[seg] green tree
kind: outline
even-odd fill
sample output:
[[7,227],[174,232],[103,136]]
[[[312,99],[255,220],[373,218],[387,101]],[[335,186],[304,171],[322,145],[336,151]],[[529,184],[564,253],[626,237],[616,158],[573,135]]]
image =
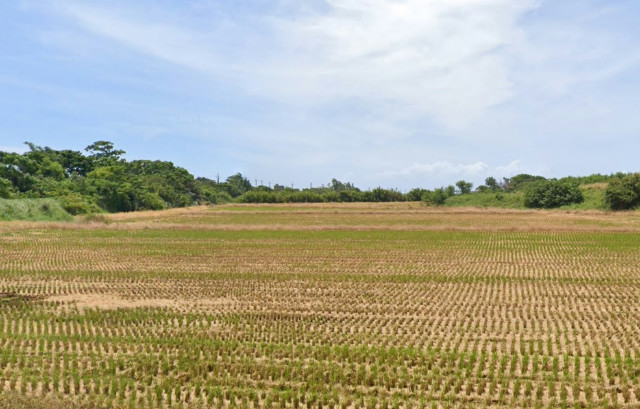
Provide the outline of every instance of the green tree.
[[98,163],[102,165],[112,164],[120,159],[120,157],[126,153],[124,150],[118,150],[114,149],[114,143],[107,141],[97,141],[92,144],[86,147],[85,151],[89,153],[89,158]]
[[16,153],[12,153],[0,152],[0,177],[9,180],[17,192],[27,193],[26,192],[31,192],[37,181],[36,175],[38,171],[38,162],[25,155],[21,155]]
[[87,175],[88,183],[88,193],[95,195],[98,199],[98,205],[102,208],[110,212],[126,212],[135,210],[132,201],[132,193],[133,187],[130,182],[125,182],[124,167],[119,167],[106,166],[98,168]]
[[505,190],[517,190],[523,188],[528,185],[532,183],[539,182],[546,180],[543,176],[537,176],[526,174],[519,174],[511,178],[507,178],[503,179],[503,183],[505,187],[504,191]]
[[333,191],[339,192],[347,190],[358,190],[352,183],[348,182],[344,183],[334,178],[333,178],[329,186]]
[[456,185],[458,189],[458,190],[462,195],[471,193],[472,188],[473,184],[469,182],[463,181],[465,180],[461,180],[457,182],[456,181]]
[[546,180],[536,182],[528,186],[525,191],[524,200],[525,206],[531,208],[553,208],[576,203],[581,203],[584,199],[582,192],[577,184],[573,183],[557,181],[558,180]]
[[605,205],[612,210],[626,210],[635,208],[640,205],[640,174],[634,174],[630,175],[627,175],[613,179],[610,181],[605,191]]
[[11,197],[13,192],[13,187],[12,182],[8,180],[0,177],[0,198],[2,198],[6,199]]
[[488,189],[492,191],[496,191],[500,189],[500,187],[497,180],[493,177],[487,177],[485,180],[485,184]]
[[66,176],[65,170],[62,165],[58,162],[53,161],[48,158],[44,158],[42,162],[38,173],[43,177],[47,177],[59,181],[63,180]]
[[77,174],[83,176],[87,176],[85,175],[94,169],[92,160],[88,157],[84,156],[81,152],[68,150],[57,151],[57,160],[63,167],[67,175]]
[[229,193],[233,198],[237,197],[251,190],[252,190],[252,186],[249,180],[240,173],[237,173],[228,177],[225,182],[229,185]]
[[418,202],[422,200],[422,196],[428,191],[426,189],[418,188],[414,188],[407,193],[405,197],[407,201]]
[[451,185],[449,185],[445,188],[443,188],[447,198],[452,196],[455,195],[456,191],[456,190],[455,186]]
[[340,202],[358,202],[363,201],[363,199],[364,193],[357,190],[345,190],[338,193]]
[[422,199],[425,203],[433,205],[440,206],[444,205],[446,201],[451,195],[446,188],[441,187],[430,191],[428,190],[423,194]]
[[363,196],[363,200],[369,202],[397,202],[404,201],[404,196],[399,192],[395,190],[389,189],[385,189],[380,187],[376,187],[370,191],[365,191]]

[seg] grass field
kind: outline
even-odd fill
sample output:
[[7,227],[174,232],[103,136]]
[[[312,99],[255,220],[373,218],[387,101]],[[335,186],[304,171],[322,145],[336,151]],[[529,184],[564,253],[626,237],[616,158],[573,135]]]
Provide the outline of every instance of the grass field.
[[640,213],[486,210],[455,208],[438,209],[406,204],[287,205],[206,207],[104,216],[107,223],[86,222],[62,223],[0,222],[0,391],[0,407],[53,407],[55,402],[92,408],[230,408],[549,408],[638,408],[640,399]]

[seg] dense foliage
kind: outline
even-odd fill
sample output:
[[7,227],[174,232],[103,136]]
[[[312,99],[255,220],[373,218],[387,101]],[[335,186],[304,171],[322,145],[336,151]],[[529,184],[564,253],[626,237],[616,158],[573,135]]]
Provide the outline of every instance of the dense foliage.
[[376,202],[421,201],[430,205],[449,205],[453,203],[466,203],[472,205],[477,202],[509,205],[517,201],[529,207],[550,208],[582,202],[580,185],[609,183],[605,199],[598,199],[608,208],[617,210],[634,208],[640,206],[640,176],[623,174],[607,175],[596,174],[584,177],[569,177],[557,180],[548,180],[541,176],[522,174],[500,180],[490,177],[473,191],[471,182],[459,180],[455,184],[431,190],[416,187],[405,194],[396,190],[379,187],[364,192],[350,183],[334,179],[321,187],[298,189],[281,185],[255,186],[241,173],[236,173],[222,181],[193,176],[187,170],[167,161],[138,160],[128,161],[121,157],[126,153],[114,147],[112,142],[98,141],[86,147],[84,152],[69,150],[57,150],[28,143],[29,151],[23,154],[0,152],[0,198],[9,199],[55,198],[66,211],[74,215],[101,212],[121,212],[141,210],[154,210],[200,204],[213,204],[234,201],[242,203]]
[[531,208],[553,208],[572,204],[581,203],[584,199],[583,195],[577,183],[552,180],[545,180],[533,183],[525,190],[524,201],[525,206]]
[[193,176],[185,169],[174,166],[171,162],[139,160],[129,162],[121,158],[125,151],[114,149],[113,144],[105,141],[100,141],[86,147],[87,154],[68,150],[59,151],[46,147],[45,148],[28,143],[30,150],[23,154],[0,152],[0,196],[7,198],[35,198],[54,197],[58,199],[69,213],[76,214],[96,212],[103,210],[115,212],[188,206],[201,199],[201,189]]
[[605,192],[605,200],[609,208],[613,210],[624,210],[636,208],[640,205],[640,174],[633,174],[619,177],[610,181]]

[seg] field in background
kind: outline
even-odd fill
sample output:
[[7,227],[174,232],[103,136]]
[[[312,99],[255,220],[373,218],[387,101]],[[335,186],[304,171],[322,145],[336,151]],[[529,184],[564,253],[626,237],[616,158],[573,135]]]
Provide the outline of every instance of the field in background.
[[36,405],[40,397],[98,407],[166,408],[181,407],[296,408],[533,407],[639,407],[640,401],[640,217],[639,213],[557,212],[430,208],[406,204],[346,204],[207,207],[104,216],[105,223],[0,223],[0,391],[0,407],[7,396],[24,396]]

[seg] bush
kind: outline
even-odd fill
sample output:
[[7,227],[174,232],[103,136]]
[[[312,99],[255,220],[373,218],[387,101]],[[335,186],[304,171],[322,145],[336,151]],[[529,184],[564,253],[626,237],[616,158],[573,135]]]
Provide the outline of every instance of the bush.
[[419,188],[415,188],[411,190],[405,195],[405,197],[406,201],[417,202],[421,201],[423,195],[428,191],[425,189]]
[[426,191],[422,197],[422,201],[428,204],[439,206],[444,205],[446,200],[451,196],[449,189],[442,188],[438,188],[433,191]]
[[72,220],[72,216],[62,208],[59,202],[53,199],[0,199],[0,220],[22,220],[45,221],[65,221]]
[[206,204],[223,204],[228,203],[233,201],[232,196],[228,192],[224,191],[217,191],[213,189],[208,189],[203,193],[202,197],[202,201]]
[[605,203],[608,208],[612,210],[624,210],[636,208],[640,205],[640,174],[633,174],[611,180],[608,185],[605,191]]
[[80,215],[87,214],[100,213],[103,211],[94,203],[92,203],[88,197],[77,194],[72,193],[65,196],[59,197],[58,199],[65,211],[72,215]]
[[237,202],[242,203],[281,203],[284,201],[282,196],[278,193],[265,191],[261,191],[253,190],[254,191],[249,191],[237,198]]
[[364,192],[362,200],[366,202],[401,202],[405,199],[403,194],[395,190],[380,188],[382,187],[377,187],[370,191],[366,191]]
[[536,176],[527,174],[519,174],[510,178],[504,179],[506,190],[512,191],[513,190],[519,190],[526,187],[537,183],[547,181],[544,177],[540,176]]
[[584,199],[582,192],[576,183],[564,182],[553,180],[546,180],[532,183],[525,192],[524,203],[526,207],[533,208],[553,208],[576,203],[581,203]]
[[4,178],[0,177],[0,198],[2,198],[6,199],[11,198],[13,191],[13,187],[12,182]]
[[359,191],[353,190],[344,190],[339,192],[339,201],[342,202],[358,202],[362,201],[363,195],[363,193]]
[[297,192],[289,193],[284,195],[286,202],[293,203],[320,203],[324,202],[324,198],[319,194],[314,192],[306,191],[299,191]]
[[323,200],[326,202],[339,202],[340,200],[340,196],[338,192],[334,191],[329,191],[322,194]]

